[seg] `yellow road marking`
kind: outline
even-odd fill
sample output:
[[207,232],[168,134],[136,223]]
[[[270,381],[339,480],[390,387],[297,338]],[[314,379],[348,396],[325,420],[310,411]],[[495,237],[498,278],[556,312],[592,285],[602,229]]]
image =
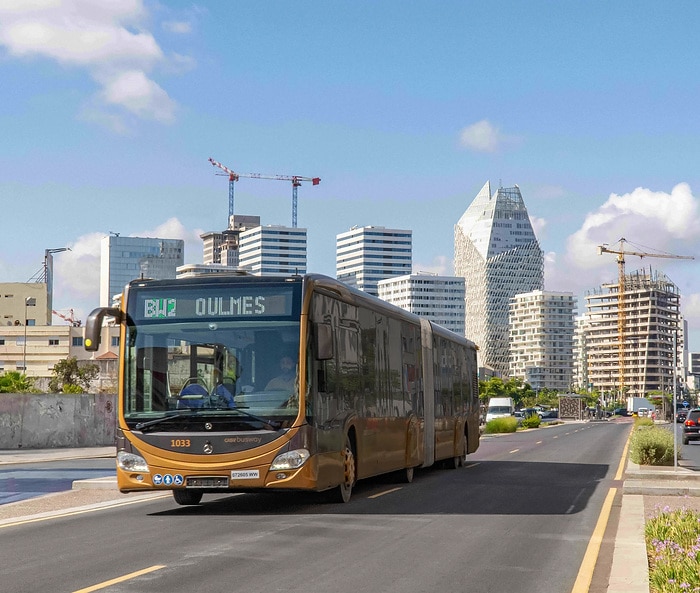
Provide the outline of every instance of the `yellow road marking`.
[[45,521],[60,518],[88,513],[110,508],[125,506],[162,498],[170,496],[168,493],[156,496],[152,496],[147,498],[140,498],[140,499],[96,506],[92,508],[74,510],[30,518],[31,519],[24,519],[0,525],[0,529],[10,527],[27,524]]
[[384,495],[395,492],[402,489],[401,487],[397,487],[392,489],[367,497],[371,499],[377,498]]
[[572,589],[572,593],[588,593],[592,579],[594,570],[613,502],[617,489],[612,487],[608,493],[602,507],[600,515],[588,545],[578,573],[577,578]]
[[74,591],[73,593],[88,593],[99,590],[118,583],[126,581],[139,576],[165,568],[165,565],[156,565],[137,571],[100,583]]

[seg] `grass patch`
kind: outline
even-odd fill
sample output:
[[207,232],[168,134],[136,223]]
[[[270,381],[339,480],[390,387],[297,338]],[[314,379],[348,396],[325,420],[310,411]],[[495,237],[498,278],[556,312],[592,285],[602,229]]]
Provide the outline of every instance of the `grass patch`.
[[538,428],[541,423],[541,418],[536,413],[522,419],[521,426],[524,428]]
[[485,424],[484,432],[488,434],[505,433],[512,433],[516,432],[518,425],[517,418],[511,416],[511,417],[494,418]]
[[645,538],[649,563],[650,587],[653,593],[684,593],[700,591],[700,514],[686,509],[671,510],[666,508],[647,521],[645,527]]
[[641,465],[671,466],[674,462],[674,438],[671,431],[653,425],[652,419],[640,418],[635,421],[635,428],[630,440],[630,458],[632,462]]

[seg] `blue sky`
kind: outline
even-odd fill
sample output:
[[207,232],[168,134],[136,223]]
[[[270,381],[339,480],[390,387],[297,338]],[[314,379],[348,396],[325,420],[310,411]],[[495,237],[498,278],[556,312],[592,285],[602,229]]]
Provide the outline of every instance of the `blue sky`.
[[[520,187],[546,258],[546,289],[582,294],[618,276],[614,255],[599,255],[595,246],[625,237],[637,251],[700,255],[698,114],[700,5],[695,2],[470,2],[466,1],[240,2],[57,0],[0,0],[0,196],[4,223],[0,239],[0,282],[25,282],[41,268],[45,248],[72,248],[55,256],[55,308],[83,317],[99,302],[99,239],[112,231],[127,235],[184,238],[187,263],[202,262],[200,232],[225,229],[228,210],[228,183],[208,162],[209,156],[240,172],[321,177],[321,185],[299,187],[298,225],[308,229],[308,270],[335,275],[335,236],[355,225],[377,225],[414,231],[414,270],[452,274],[454,226],[484,183]],[[243,178],[236,184],[236,213],[261,215],[263,224],[291,224],[291,183]],[[627,257],[628,271],[650,265],[665,272],[681,289],[683,312],[691,326],[691,349],[700,350],[700,280],[697,261]]]

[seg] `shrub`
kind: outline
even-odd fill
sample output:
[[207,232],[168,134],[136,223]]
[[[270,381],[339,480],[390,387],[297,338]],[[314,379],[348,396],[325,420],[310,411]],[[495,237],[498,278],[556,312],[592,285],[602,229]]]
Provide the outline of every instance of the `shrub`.
[[523,419],[521,425],[525,428],[538,428],[541,423],[541,419],[538,414],[533,414]]
[[488,434],[503,433],[511,433],[516,432],[518,424],[516,417],[509,417],[495,418],[486,423],[483,431]]
[[646,427],[640,420],[646,420],[641,418],[633,433],[630,442],[630,457],[633,462],[642,465],[672,465],[674,461],[674,440],[673,435],[669,430],[651,425]]
[[670,510],[665,509],[647,521],[645,527],[645,537],[649,562],[650,584],[653,591],[673,592],[697,591],[700,587],[700,515],[696,512],[685,509]]

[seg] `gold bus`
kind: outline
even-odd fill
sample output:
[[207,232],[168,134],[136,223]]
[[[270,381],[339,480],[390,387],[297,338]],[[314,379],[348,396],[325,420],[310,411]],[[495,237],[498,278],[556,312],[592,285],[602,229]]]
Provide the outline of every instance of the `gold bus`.
[[403,481],[412,482],[414,469],[440,463],[457,468],[479,445],[479,410],[476,347],[472,342],[424,319],[328,277],[314,274],[279,277],[218,274],[170,280],[134,280],[125,287],[120,306],[94,309],[86,322],[85,348],[98,351],[102,326],[111,317],[120,327],[120,362],[117,439],[117,479],[120,492],[171,490],[178,505],[199,504],[204,493],[286,490],[327,491],[333,499],[347,503],[356,480],[396,471]]

